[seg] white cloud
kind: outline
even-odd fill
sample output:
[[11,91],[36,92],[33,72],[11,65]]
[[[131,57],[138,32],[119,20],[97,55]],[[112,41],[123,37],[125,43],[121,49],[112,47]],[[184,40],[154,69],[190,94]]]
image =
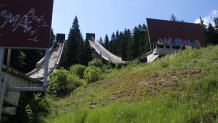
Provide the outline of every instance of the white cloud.
[[[205,17],[202,17],[202,19],[204,22],[204,24],[209,25],[207,24],[212,23],[214,26],[214,22],[213,22],[215,17],[218,17],[218,10],[214,10],[213,12],[209,13],[209,15]],[[195,19],[194,23],[200,23],[200,19],[198,18],[199,19]]]

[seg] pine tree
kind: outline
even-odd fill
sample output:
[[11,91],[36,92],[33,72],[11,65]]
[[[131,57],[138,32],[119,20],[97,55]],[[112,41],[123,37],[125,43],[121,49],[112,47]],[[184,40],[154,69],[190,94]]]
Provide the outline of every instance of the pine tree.
[[104,42],[104,46],[108,51],[109,49],[109,39],[107,33],[105,36]]
[[129,49],[128,53],[129,59],[133,59],[137,57],[139,53],[139,40],[138,33],[138,29],[136,26],[133,31],[133,36],[130,41],[128,45],[128,51]]
[[133,31],[133,36],[130,40],[128,44],[128,59],[133,59],[138,57],[144,54],[149,51],[149,41],[148,37],[147,28],[145,25],[138,25],[138,27],[135,27]]
[[98,42],[102,45],[103,45],[103,40],[101,36]]
[[184,20],[181,20],[177,19],[177,18],[173,13],[170,17],[170,21],[179,22],[184,22]]
[[123,58],[125,60],[130,60],[135,58],[149,51],[149,42],[148,37],[147,28],[145,24],[141,25],[138,25],[140,26],[134,28],[133,32],[133,36],[132,33],[129,29],[125,29],[122,33],[122,31],[119,32],[117,29],[116,33],[113,32],[111,36],[111,41],[109,41],[107,34],[105,37],[104,44],[103,42],[104,47],[114,54],[119,56]]
[[89,44],[89,39],[85,39],[85,47],[84,51],[85,49],[84,56],[84,65],[88,65],[88,62],[92,60],[92,50]]
[[140,56],[144,54],[149,51],[149,45],[150,47],[149,42],[147,30],[147,27],[143,24],[144,25],[137,27],[140,29],[138,30],[139,40],[140,45],[139,48]]
[[50,48],[54,42],[56,37],[55,36],[52,28],[51,30],[50,43]]
[[178,21],[176,16],[173,14],[170,16],[170,20],[172,21],[176,21],[174,22]]
[[217,41],[216,36],[217,34],[215,29],[210,22],[207,29],[207,31],[208,43],[211,44],[216,44],[216,39]]
[[215,17],[214,19],[215,29],[218,33],[218,17]]
[[216,31],[215,42],[213,43],[218,44],[218,17],[217,17],[215,18],[214,19],[215,29]]
[[204,24],[204,22],[200,16],[200,23],[203,34],[204,41],[205,45],[204,43],[205,47],[208,43],[207,34],[207,25]]
[[120,56],[124,59],[128,58],[127,57],[127,44],[125,40],[124,39],[124,33],[122,32],[121,31],[119,35],[120,49]]
[[129,48],[128,47],[131,37],[131,31],[129,29],[125,29],[124,31],[123,44],[124,44],[122,54],[123,59],[128,60],[129,56],[128,57],[129,51],[128,53]]
[[71,65],[79,63],[83,63],[85,58],[84,57],[84,43],[79,27],[79,25],[77,16],[75,16],[72,27],[70,30],[66,44],[64,49],[64,53],[61,61],[61,65],[65,67],[66,68],[70,67]]
[[121,50],[120,52],[121,48],[120,34],[118,30],[116,32],[115,47],[115,52],[114,53],[119,56],[121,55]]
[[110,50],[108,51],[112,51],[110,52],[115,53],[116,49],[115,51],[115,43],[116,37],[113,31],[111,38],[110,45]]
[[128,44],[128,48],[127,46],[128,50],[127,48],[128,52],[127,51],[128,54],[127,59],[130,60],[134,59],[134,48],[133,50],[134,44],[134,40],[133,36],[129,39]]

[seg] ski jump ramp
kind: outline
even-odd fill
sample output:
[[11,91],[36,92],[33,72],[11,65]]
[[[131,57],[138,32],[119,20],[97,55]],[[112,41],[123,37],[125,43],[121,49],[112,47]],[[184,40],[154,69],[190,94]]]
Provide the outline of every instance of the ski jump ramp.
[[126,61],[122,60],[122,58],[113,54],[103,47],[102,45],[95,41],[90,41],[89,39],[89,43],[91,47],[92,48],[104,59],[114,64],[128,64],[129,62],[130,61]]
[[[122,60],[122,58],[113,54],[102,46],[101,44],[96,41],[93,41],[89,40],[90,47],[94,49],[101,57],[107,61],[112,63],[115,64],[127,64],[131,61],[126,61]],[[160,55],[156,55],[157,49],[155,49],[142,56],[138,58],[137,58],[133,60],[145,58],[147,59],[147,62],[151,62],[158,58],[159,56]]]
[[[50,48],[49,53],[50,54],[49,59],[48,72],[51,73],[59,64],[61,56],[63,51],[64,43],[57,43],[59,42],[56,43]],[[36,63],[36,68],[30,72],[25,75],[29,76],[31,78],[35,79],[42,80],[44,75],[44,65],[45,57],[43,57],[40,61]]]

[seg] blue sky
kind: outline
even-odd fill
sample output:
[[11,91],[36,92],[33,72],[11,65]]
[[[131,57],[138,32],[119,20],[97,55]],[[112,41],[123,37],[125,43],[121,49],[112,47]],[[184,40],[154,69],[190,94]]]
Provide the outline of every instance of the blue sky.
[[76,15],[79,20],[80,29],[82,34],[85,39],[85,33],[95,33],[98,40],[100,36],[104,39],[104,37],[107,33],[111,37],[111,34],[117,30],[122,31],[126,28],[128,29],[132,29],[136,26],[140,24],[146,24],[146,18],[164,19],[168,20],[173,13],[178,19],[183,20],[187,22],[199,22],[198,18],[201,16],[207,23],[213,20],[214,17],[218,17],[218,0],[54,0],[52,27],[55,33],[65,33],[67,39],[69,31],[72,26],[73,20]]

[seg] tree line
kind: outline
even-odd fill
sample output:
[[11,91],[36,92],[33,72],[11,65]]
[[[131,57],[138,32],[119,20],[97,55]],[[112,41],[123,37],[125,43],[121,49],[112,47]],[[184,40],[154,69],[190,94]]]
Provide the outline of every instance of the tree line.
[[144,54],[150,50],[149,40],[148,37],[147,28],[145,24],[141,25],[135,26],[133,30],[128,29],[124,29],[124,31],[117,31],[112,33],[110,40],[109,41],[108,35],[105,36],[104,41],[100,38],[99,41],[100,45],[101,44],[108,50],[114,54],[119,56],[123,58],[123,60],[130,60],[138,57]]
[[200,22],[204,36],[205,44],[208,45],[214,45],[218,44],[218,17],[215,17],[213,21],[214,21],[214,25],[211,23],[208,24],[208,26],[204,24],[204,22],[200,17]]
[[[102,45],[108,50],[114,54],[119,56],[123,58],[123,60],[131,60],[136,58],[150,51],[150,48],[147,28],[148,27],[144,24],[136,26],[131,30],[126,28],[122,31],[118,31],[114,32],[110,36],[106,34],[103,39],[101,36],[97,41]],[[79,23],[77,16],[75,16],[72,26],[69,31],[68,38],[65,44],[64,51],[61,60],[60,64],[62,67],[67,68],[74,64],[80,64],[87,65],[89,61],[91,61],[93,57],[93,50],[90,48],[88,40],[83,38],[80,30]],[[35,68],[36,62],[40,60],[45,54],[44,50],[12,49],[11,62],[10,66],[20,71],[25,73],[30,71]],[[200,18],[200,22],[204,36],[204,38],[206,45],[214,45],[218,44],[218,18],[214,18],[214,24],[209,23],[208,25],[205,25],[203,20]],[[50,44],[52,45],[55,39],[55,36],[52,29],[51,34]],[[176,16],[172,15],[170,18],[171,21],[179,21]],[[6,64],[6,57],[5,62]],[[183,21],[185,20],[180,20]]]
[[[129,29],[124,29],[124,31],[119,31],[113,32],[109,40],[109,36],[106,34],[104,38],[104,40],[101,36],[97,41],[102,45],[108,50],[114,54],[119,56],[123,58],[123,60],[131,60],[136,58],[146,53],[150,50],[150,46],[149,41],[147,27],[144,23],[143,25],[139,25],[134,27],[135,28],[131,30]],[[69,67],[73,64],[80,64],[87,65],[87,64],[92,58],[92,51],[89,46],[88,40],[86,39],[84,40],[81,34],[79,27],[79,22],[77,16],[76,16],[74,20],[68,36],[68,39],[66,43],[66,47],[64,49],[64,54],[62,58],[61,64],[64,68],[68,68]],[[205,44],[208,45],[213,45],[218,44],[218,18],[214,18],[214,24],[213,26],[210,22],[208,26],[204,24],[204,22],[201,18],[201,25],[204,36]],[[178,20],[176,16],[172,15],[171,14],[170,20],[173,21],[184,22],[184,20]]]
[[[145,24],[141,25],[136,26],[133,30],[128,29],[124,29],[124,31],[119,31],[113,32],[109,40],[109,35],[105,35],[104,40],[100,37],[100,40],[96,40],[108,50],[114,54],[119,56],[123,58],[123,60],[130,60],[142,55],[143,54],[149,51],[149,42],[148,37],[147,28]],[[87,65],[88,62],[92,60],[93,53],[89,45],[88,39],[84,40],[81,33],[79,28],[79,24],[77,16],[74,19],[73,24],[70,30],[67,41],[66,41],[63,54],[61,61],[61,65],[65,68],[67,68],[74,64],[80,64]]]

